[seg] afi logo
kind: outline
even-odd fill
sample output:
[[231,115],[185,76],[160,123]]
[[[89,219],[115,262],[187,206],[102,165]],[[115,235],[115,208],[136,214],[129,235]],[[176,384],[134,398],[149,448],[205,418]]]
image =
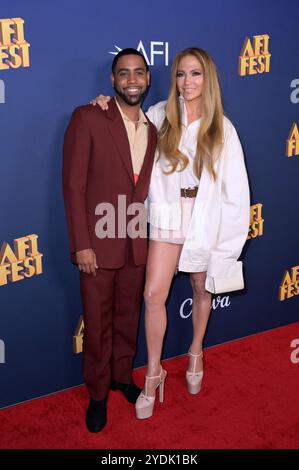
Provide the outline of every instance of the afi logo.
[[[150,45],[147,52],[141,39],[136,49],[142,53],[148,65],[153,66],[155,65],[156,56],[163,56],[164,65],[168,67],[169,61],[169,42],[154,41],[150,41]],[[116,51],[112,52],[112,51],[108,54],[116,55],[123,49],[116,45],[115,46]],[[161,61],[158,62],[161,63]]]

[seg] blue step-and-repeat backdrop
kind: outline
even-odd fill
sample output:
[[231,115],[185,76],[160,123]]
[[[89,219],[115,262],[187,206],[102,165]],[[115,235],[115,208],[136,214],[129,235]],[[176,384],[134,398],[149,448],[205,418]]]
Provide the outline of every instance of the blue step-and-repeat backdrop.
[[[64,132],[72,110],[78,105],[86,103],[99,92],[112,93],[109,78],[112,55],[124,47],[136,47],[146,56],[152,75],[151,89],[143,108],[166,98],[170,80],[170,66],[175,53],[188,46],[198,46],[207,50],[213,57],[219,70],[226,113],[238,130],[244,148],[251,189],[251,221],[242,257],[245,264],[246,290],[234,294],[215,296],[205,342],[205,347],[236,339],[298,320],[299,266],[298,244],[299,96],[299,4],[297,0],[274,1],[254,0],[249,2],[215,0],[208,2],[191,0],[186,4],[180,1],[102,2],[95,0],[26,1],[16,0],[1,0],[0,15],[0,246],[0,408],[82,383],[81,368],[82,330],[78,272],[70,262],[61,186],[62,146]],[[168,304],[169,325],[164,350],[164,358],[184,354],[190,344],[192,299],[188,275],[180,274],[174,282]],[[147,363],[143,319],[141,315],[138,352],[135,362],[136,367]]]

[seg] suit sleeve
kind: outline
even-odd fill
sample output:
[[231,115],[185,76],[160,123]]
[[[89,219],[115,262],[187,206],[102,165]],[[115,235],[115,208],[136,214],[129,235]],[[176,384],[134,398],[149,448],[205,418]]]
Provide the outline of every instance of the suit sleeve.
[[85,196],[91,145],[91,140],[89,131],[86,120],[81,108],[77,108],[74,112],[66,131],[64,140],[63,157],[63,191],[68,229],[70,248],[71,253],[92,247],[88,228],[87,217],[85,206]]
[[217,243],[214,250],[211,253],[208,265],[207,275],[213,277],[228,278],[236,276],[237,262],[248,235],[250,219],[250,207],[249,188],[247,175],[242,148],[235,128],[232,128],[225,142],[223,151],[224,162],[222,186],[221,187],[221,216]]

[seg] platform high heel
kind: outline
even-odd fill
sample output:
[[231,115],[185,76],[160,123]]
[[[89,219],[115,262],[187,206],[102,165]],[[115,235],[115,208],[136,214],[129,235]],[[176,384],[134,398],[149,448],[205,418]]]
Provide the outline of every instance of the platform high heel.
[[[135,406],[136,411],[136,415],[138,419],[145,419],[151,417],[153,413],[154,406],[156,395],[156,391],[159,387],[159,401],[162,402],[164,401],[164,387],[165,381],[167,374],[166,370],[164,370],[160,365],[160,374],[157,376],[146,376],[145,389],[146,390],[142,391],[137,400]],[[159,379],[156,387],[154,396],[148,396],[148,388],[149,380]]]
[[194,354],[189,350],[188,355],[195,359],[194,360],[192,370],[192,371],[187,370],[186,375],[187,387],[190,394],[196,394],[200,392],[202,382],[203,374],[203,370],[199,371],[200,372],[195,372],[196,368],[196,363],[198,358],[203,357],[203,353],[202,351],[198,354]]

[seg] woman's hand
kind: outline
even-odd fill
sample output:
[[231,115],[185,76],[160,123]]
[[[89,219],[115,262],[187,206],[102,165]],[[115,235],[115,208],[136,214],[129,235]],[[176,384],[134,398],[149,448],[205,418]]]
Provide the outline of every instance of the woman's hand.
[[102,110],[108,110],[109,106],[108,107],[108,102],[109,102],[111,98],[110,96],[100,95],[90,101],[90,104],[94,105],[92,106],[98,105],[100,106]]

